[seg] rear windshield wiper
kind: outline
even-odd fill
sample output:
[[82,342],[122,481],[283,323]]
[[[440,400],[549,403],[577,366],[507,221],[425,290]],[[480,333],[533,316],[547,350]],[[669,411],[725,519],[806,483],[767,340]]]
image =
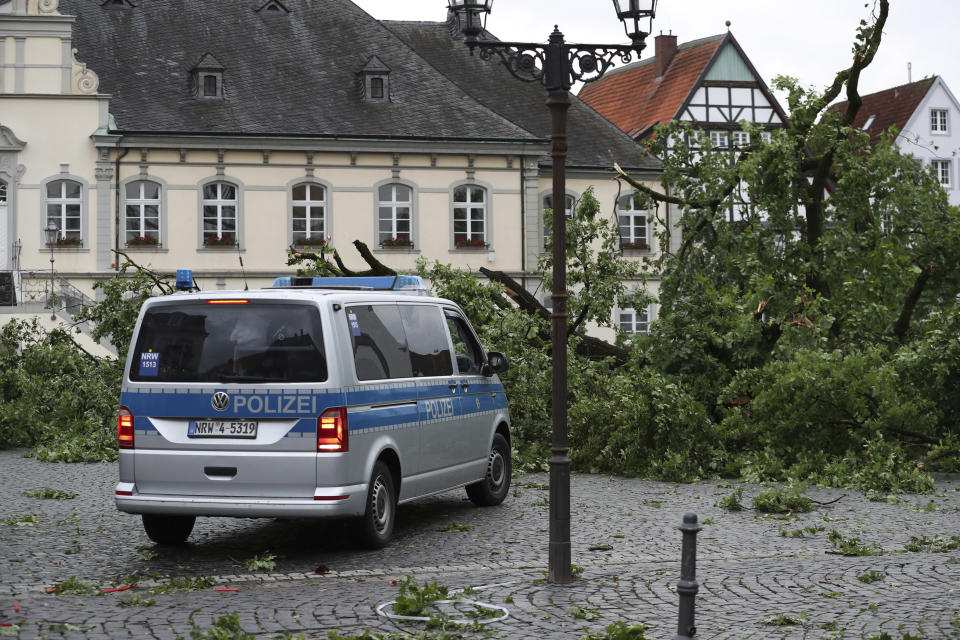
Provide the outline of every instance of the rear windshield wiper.
[[221,374],[218,378],[220,382],[249,382],[253,383],[262,382],[290,382],[289,378],[247,375],[233,375]]

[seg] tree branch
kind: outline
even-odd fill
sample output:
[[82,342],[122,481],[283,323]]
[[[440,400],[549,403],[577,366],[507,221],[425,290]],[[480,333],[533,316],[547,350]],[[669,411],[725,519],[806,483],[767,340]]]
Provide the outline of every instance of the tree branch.
[[551,319],[550,312],[531,294],[519,283],[502,271],[494,271],[481,266],[479,269],[482,274],[492,281],[502,284],[506,289],[508,294],[513,300],[523,311],[547,321]]
[[322,250],[319,254],[311,252],[295,252],[288,261],[288,265],[296,264],[299,259],[313,260],[319,264],[323,264],[331,272],[337,276],[357,277],[378,276],[396,276],[397,272],[376,259],[366,245],[359,240],[355,240],[353,244],[370,268],[365,271],[354,271],[345,266],[337,250],[333,251],[333,258],[337,266],[333,266]]
[[922,467],[930,463],[943,458],[954,456],[960,456],[960,449],[949,449],[937,453],[922,460],[918,461],[917,466]]
[[910,436],[923,443],[932,445],[936,445],[940,443],[939,439],[927,435],[919,432],[906,429],[888,429],[889,433],[897,434],[903,436]]
[[663,194],[648,187],[631,176],[627,173],[616,163],[614,163],[614,169],[618,175],[617,179],[622,180],[627,183],[635,189],[659,202],[678,205],[686,205],[691,204],[680,198]]
[[[889,0],[880,0],[880,13],[862,45],[855,47],[853,61],[850,68],[837,73],[833,83],[821,97],[820,108],[824,108],[838,96],[845,83],[846,85],[847,105],[841,121],[843,126],[837,131],[837,140],[843,139],[842,128],[852,124],[862,104],[858,89],[858,85],[861,73],[873,60],[880,43],[889,10]],[[814,255],[818,268],[807,276],[808,285],[823,296],[830,297],[829,286],[819,274],[823,266],[823,255],[817,250],[825,228],[824,194],[827,180],[833,169],[835,150],[830,147],[816,164],[809,188],[806,210],[807,227],[806,232],[806,241]],[[797,145],[805,144],[804,137],[797,137]],[[806,131],[814,123],[812,118],[805,126]]]
[[[506,289],[508,294],[520,309],[529,314],[547,321],[551,320],[550,312],[531,294],[522,286],[504,272],[491,270],[480,266],[480,272],[490,280],[502,284]],[[627,362],[629,354],[628,350],[591,336],[577,332],[577,336],[580,341],[576,349],[578,354],[591,358],[613,358],[619,366]],[[542,332],[541,338],[546,342],[550,342],[550,336],[548,332]]]
[[366,272],[356,274],[362,276],[385,275],[397,275],[396,271],[380,262],[372,253],[368,248],[366,244],[358,240],[354,240],[353,244],[363,258],[371,268]]
[[138,264],[124,252],[116,249],[111,249],[114,253],[124,258],[124,261],[135,267],[137,269],[147,275],[147,276],[151,281],[162,293],[167,294],[172,293],[173,289],[165,282],[160,279],[153,270],[143,267]]
[[935,271],[934,265],[927,265],[917,277],[905,298],[901,312],[894,326],[894,334],[902,345],[905,341],[916,306],[928,281]]

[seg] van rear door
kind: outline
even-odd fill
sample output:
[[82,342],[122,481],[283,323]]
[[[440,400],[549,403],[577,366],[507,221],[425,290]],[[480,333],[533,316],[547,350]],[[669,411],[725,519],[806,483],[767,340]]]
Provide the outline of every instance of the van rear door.
[[317,444],[317,420],[326,408],[344,406],[342,393],[327,393],[329,375],[319,306],[301,301],[251,299],[170,299],[151,304],[144,313],[131,356],[121,402],[135,417],[134,481],[140,494],[255,497],[312,497],[316,484]]

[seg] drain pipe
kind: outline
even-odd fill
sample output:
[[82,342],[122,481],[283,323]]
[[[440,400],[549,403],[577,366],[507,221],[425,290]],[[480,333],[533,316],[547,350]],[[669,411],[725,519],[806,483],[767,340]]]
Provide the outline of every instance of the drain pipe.
[[[114,270],[118,272],[120,268],[119,261],[120,220],[120,179],[119,175],[120,171],[120,162],[129,152],[129,148],[126,148],[116,156],[114,173],[115,175],[115,245]],[[118,150],[123,137],[116,142]]]
[[526,249],[525,222],[525,164],[524,157],[520,156],[520,202],[521,242],[521,282],[522,286],[526,291]]

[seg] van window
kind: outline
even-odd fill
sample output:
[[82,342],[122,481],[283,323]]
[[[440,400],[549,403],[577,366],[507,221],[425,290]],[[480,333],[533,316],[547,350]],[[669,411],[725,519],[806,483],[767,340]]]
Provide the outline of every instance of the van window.
[[317,308],[311,305],[256,302],[251,300],[248,304],[213,305],[202,301],[155,305],[145,313],[130,366],[130,380],[146,382],[322,382],[328,379],[320,315]]
[[455,351],[458,371],[459,375],[480,374],[484,358],[482,349],[473,334],[465,320],[454,312],[446,311],[445,315]]
[[351,334],[356,371],[358,380],[371,380],[413,377],[411,359],[407,351],[407,342],[397,305],[390,304],[362,305],[347,307],[346,312]]
[[443,319],[443,313],[439,307],[428,305],[400,305],[400,311],[408,344],[413,376],[452,376],[453,368],[450,347]]

